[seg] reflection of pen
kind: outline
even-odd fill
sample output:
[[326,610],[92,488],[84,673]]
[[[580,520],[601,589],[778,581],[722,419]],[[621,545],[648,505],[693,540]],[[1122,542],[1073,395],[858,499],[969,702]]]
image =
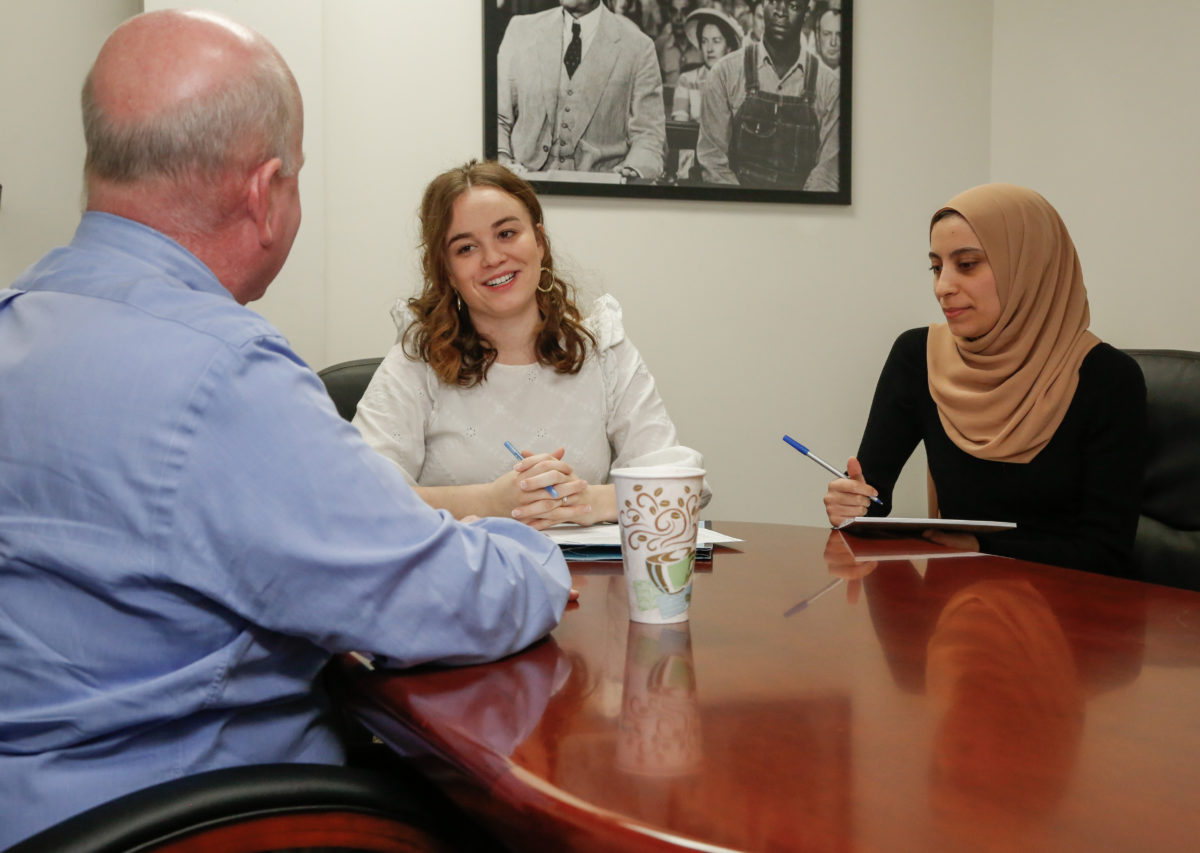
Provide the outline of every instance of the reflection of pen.
[[[524,457],[511,442],[505,440],[504,447],[519,461],[523,461]],[[560,496],[554,487],[552,485],[544,488],[553,498],[558,499]]]
[[843,578],[836,578],[815,594],[801,601],[786,611],[783,615],[787,617],[803,610],[809,605],[834,588],[844,580]]
[[[849,479],[848,473],[839,470],[811,452],[807,447],[785,434],[783,440],[811,460],[836,476],[845,479]],[[871,496],[870,500],[876,504],[882,506],[882,501],[876,496]]]

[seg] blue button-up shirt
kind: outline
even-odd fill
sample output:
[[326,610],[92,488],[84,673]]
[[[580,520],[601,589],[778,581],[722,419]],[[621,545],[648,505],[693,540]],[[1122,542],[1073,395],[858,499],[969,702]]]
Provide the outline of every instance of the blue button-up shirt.
[[513,521],[492,518],[466,526],[422,503],[392,464],[366,447],[355,428],[338,417],[320,382],[267,321],[236,303],[207,267],[176,242],[137,222],[89,211],[69,246],[53,251],[0,295],[0,848],[99,802],[158,782],[209,769],[261,761],[338,762],[343,758],[313,679],[332,653],[367,650],[405,666],[433,660],[461,663],[501,657],[543,636],[561,617],[571,580],[556,548],[545,536]]

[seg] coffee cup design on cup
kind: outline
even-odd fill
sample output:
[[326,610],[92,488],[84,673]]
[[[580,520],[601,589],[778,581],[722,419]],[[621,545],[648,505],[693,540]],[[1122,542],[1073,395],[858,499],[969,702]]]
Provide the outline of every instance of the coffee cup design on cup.
[[648,574],[651,581],[662,593],[673,594],[684,590],[693,575],[695,556],[695,547],[687,547],[650,555],[645,561]]
[[[673,499],[664,495],[662,486],[650,490],[639,483],[632,487],[632,499],[626,499],[618,514],[627,548],[631,547],[645,555],[644,561],[649,583],[638,581],[637,585],[645,584],[648,588],[636,590],[638,602],[647,605],[640,609],[661,608],[664,603],[659,596],[678,597],[683,599],[678,606],[686,607],[695,560],[695,520],[698,514],[700,494],[689,485],[684,485],[681,494]],[[665,610],[674,611],[675,607],[668,606]]]

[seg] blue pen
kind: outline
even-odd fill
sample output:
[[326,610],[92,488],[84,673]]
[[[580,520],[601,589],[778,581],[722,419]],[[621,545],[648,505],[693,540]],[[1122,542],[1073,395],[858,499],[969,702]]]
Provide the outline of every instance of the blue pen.
[[788,617],[807,608],[811,604],[842,582],[845,578],[836,578],[811,597],[807,598],[785,611],[784,616]]
[[[839,470],[811,452],[807,447],[785,434],[783,440],[801,453],[839,478],[844,478],[849,479],[848,473]],[[871,496],[870,500],[876,504],[882,506],[882,501],[876,496]]]
[[[504,447],[519,461],[523,461],[524,458],[518,449],[509,441],[504,441]],[[558,499],[561,497],[553,486],[548,486],[544,488],[553,498]]]

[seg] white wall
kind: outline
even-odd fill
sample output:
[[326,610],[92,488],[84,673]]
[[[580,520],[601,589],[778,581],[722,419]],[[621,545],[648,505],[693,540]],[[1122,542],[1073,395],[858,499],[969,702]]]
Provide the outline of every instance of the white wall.
[[[952,192],[988,178],[991,3],[924,0],[915,14],[909,5],[866,1],[858,3],[854,105],[854,205],[842,207],[544,197],[556,255],[586,293],[612,292],[624,305],[627,329],[649,363],[685,442],[703,450],[715,492],[710,517],[821,523],[825,475],[781,442],[788,431],[832,459],[845,457],[856,448],[875,378],[891,341],[902,328],[935,320],[925,262],[927,215]],[[475,2],[409,3],[359,2],[326,4],[328,282],[342,294],[329,309],[328,361],[381,353],[394,338],[385,308],[417,287],[415,209],[423,186],[434,173],[482,152],[481,15]],[[930,144],[931,123],[912,118],[923,114],[922,88],[947,60],[960,70],[945,87],[963,128],[953,153]],[[923,476],[907,488],[909,513],[922,512]]]
[[1200,349],[1200,277],[1193,268],[1191,252],[1200,222],[1200,102],[1195,89],[1200,80],[1200,54],[1195,45],[1200,29],[1200,4],[1192,0],[1063,0],[996,0],[992,177],[1036,187],[1060,210],[1077,244],[1089,292],[1094,331],[1117,346]]
[[79,106],[80,89],[90,63],[109,32],[123,20],[141,9],[139,0],[102,0],[93,3],[74,0],[0,0],[0,186],[0,287],[6,286],[49,248],[69,241],[81,210],[82,166],[85,152]]
[[[879,366],[899,330],[937,320],[925,258],[928,216],[946,197],[992,178],[1038,187],[1062,212],[1078,242],[1093,302],[1093,328],[1118,345],[1196,348],[1197,289],[1187,274],[1189,230],[1199,221],[1193,148],[1199,126],[1192,88],[1198,61],[1184,38],[1200,25],[1200,5],[1188,0],[1146,0],[1133,15],[1121,0],[911,0],[905,3],[860,0],[855,5],[853,204],[847,207],[545,197],[548,225],[560,258],[586,293],[610,291],[623,302],[629,331],[655,374],[684,441],[704,451],[715,491],[710,517],[820,524],[825,475],[781,443],[788,431],[833,461],[855,449]],[[466,0],[212,0],[207,4],[258,28],[278,45],[300,80],[306,103],[305,221],[292,258],[258,309],[276,323],[313,366],[384,352],[394,339],[386,308],[417,285],[415,211],[422,187],[434,173],[482,152],[481,4]],[[74,135],[69,151],[47,149],[35,159],[56,190],[78,195],[77,83],[108,28],[82,20],[70,42],[74,60],[18,103],[17,122]],[[74,207],[22,225],[23,266],[71,233]],[[61,38],[63,14],[53,14],[54,28],[33,26],[43,3],[23,2],[17,15],[1,0],[0,31],[18,40]],[[898,512],[923,514],[923,476],[917,459],[903,483]],[[0,181],[6,185],[0,232],[11,225],[9,143],[0,134]],[[121,0],[59,1],[51,6],[87,6],[120,17]],[[0,268],[10,278],[7,233]],[[0,79],[6,112],[13,83]]]

